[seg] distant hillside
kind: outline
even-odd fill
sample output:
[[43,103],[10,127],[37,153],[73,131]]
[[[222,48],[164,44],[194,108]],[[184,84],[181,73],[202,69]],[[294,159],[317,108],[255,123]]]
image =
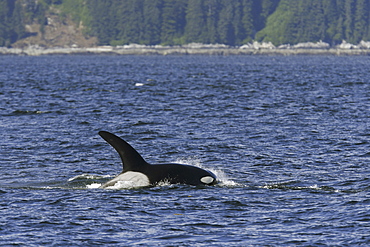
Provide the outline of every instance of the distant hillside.
[[333,45],[340,43],[344,40],[351,43],[370,40],[370,0],[364,0],[185,0],[112,0],[108,1],[98,0],[0,0],[0,46],[10,46],[19,47],[33,45],[39,45],[47,47],[58,46],[66,46],[121,45],[133,43],[149,45],[170,45],[185,44],[194,42],[214,44],[241,45],[254,40],[259,41],[270,41],[276,45],[323,41]]
[[315,41],[321,40],[333,45],[340,43],[344,40],[351,43],[356,44],[362,40],[366,41],[370,40],[370,0],[281,0],[277,9],[273,14],[269,16],[265,28],[256,35],[257,40],[271,41],[275,44],[281,44],[286,43],[295,44],[300,42]]

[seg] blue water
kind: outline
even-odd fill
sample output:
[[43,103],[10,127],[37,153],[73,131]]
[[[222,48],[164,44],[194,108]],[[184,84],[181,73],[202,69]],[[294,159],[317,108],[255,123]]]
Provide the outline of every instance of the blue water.
[[[0,169],[0,245],[39,246],[315,246],[365,246],[370,244],[370,57],[298,56],[287,57],[249,56],[66,56],[24,57],[1,56],[0,61],[0,112],[1,116]],[[150,163],[177,162],[199,166],[214,172],[219,178],[218,185],[209,187],[197,187],[185,185],[164,185],[146,188],[122,188],[118,190],[108,190],[93,188],[118,174],[122,170],[119,155],[96,133],[101,130],[110,131],[125,139]]]

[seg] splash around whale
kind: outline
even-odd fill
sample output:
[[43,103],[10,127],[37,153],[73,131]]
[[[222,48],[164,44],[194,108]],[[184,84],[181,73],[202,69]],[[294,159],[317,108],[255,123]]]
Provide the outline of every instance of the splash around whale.
[[169,163],[167,164],[149,164],[144,159],[134,148],[121,138],[111,133],[104,131],[100,131],[99,135],[113,147],[119,153],[123,166],[123,170],[118,176],[100,186],[100,188],[113,188],[116,184],[129,182],[134,184],[138,187],[153,186],[157,185],[162,182],[173,184],[185,184],[198,186],[199,185],[212,185],[216,184],[217,180],[216,176],[212,172],[190,165]]

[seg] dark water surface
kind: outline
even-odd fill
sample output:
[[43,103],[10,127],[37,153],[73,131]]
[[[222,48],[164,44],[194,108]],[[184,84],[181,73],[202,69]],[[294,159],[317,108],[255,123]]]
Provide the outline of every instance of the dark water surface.
[[[39,246],[115,246],[365,246],[370,244],[370,57],[349,57],[303,56],[292,57],[238,56],[79,56],[21,57],[1,56],[0,61],[0,110],[1,116],[0,169],[0,245]],[[122,170],[119,158],[115,151],[96,134],[100,130],[106,130],[121,136],[136,148],[149,163],[176,162],[196,165],[214,171],[219,177],[218,185],[210,187],[196,187],[184,185],[165,185],[147,188],[122,188],[118,191],[93,188],[118,174]]]

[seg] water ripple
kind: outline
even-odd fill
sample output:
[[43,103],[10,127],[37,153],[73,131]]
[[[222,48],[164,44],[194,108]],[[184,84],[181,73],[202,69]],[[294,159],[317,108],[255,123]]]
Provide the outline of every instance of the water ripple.
[[[0,220],[0,245],[20,245],[43,246],[55,245],[84,246],[96,245],[183,246],[296,246],[351,246],[366,245],[370,240],[368,232],[369,178],[368,160],[370,147],[369,108],[370,102],[369,57],[298,56],[294,57],[235,56],[231,57],[213,56],[87,56],[17,57],[3,56],[0,62],[1,113],[0,174],[0,210],[3,216]],[[143,188],[122,188],[118,190],[96,189],[100,185],[123,170],[119,157],[96,133],[100,130],[107,130],[121,136],[131,144],[151,163],[176,162],[199,166],[210,170],[218,176],[218,184],[211,187],[200,187],[164,184]]]

